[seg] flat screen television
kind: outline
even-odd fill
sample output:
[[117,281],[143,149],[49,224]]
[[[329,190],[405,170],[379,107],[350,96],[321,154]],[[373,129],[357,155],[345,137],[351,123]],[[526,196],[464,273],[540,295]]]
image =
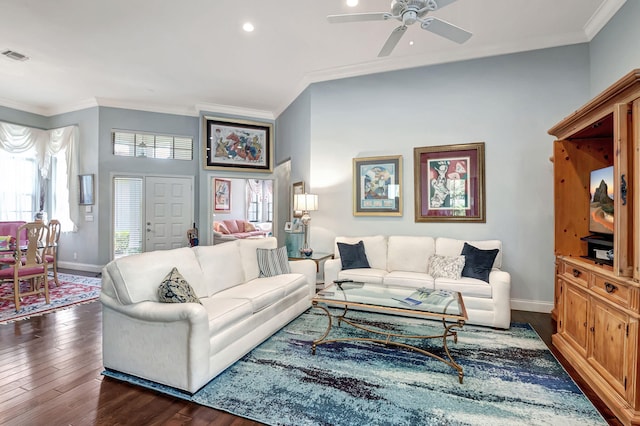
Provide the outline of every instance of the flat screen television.
[[602,169],[592,170],[590,177],[590,204],[589,231],[596,234],[613,235],[614,231],[614,167],[610,166]]

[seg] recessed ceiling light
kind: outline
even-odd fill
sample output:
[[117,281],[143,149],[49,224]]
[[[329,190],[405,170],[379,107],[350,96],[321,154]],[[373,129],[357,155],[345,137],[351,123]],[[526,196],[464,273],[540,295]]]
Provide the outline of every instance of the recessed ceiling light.
[[412,46],[414,45],[414,41],[412,39],[410,42],[409,40],[409,45]]
[[244,23],[242,29],[247,32],[251,32],[254,31],[254,27],[252,23],[248,22]]
[[352,7],[353,7],[357,6],[359,1],[357,0],[347,0],[346,2],[347,6]]

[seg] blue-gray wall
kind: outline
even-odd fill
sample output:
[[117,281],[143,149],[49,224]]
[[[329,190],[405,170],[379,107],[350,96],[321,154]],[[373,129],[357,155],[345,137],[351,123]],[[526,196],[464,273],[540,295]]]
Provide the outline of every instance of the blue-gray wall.
[[[504,268],[512,273],[513,285],[512,296],[523,308],[549,310],[553,299],[553,193],[551,156],[553,139],[545,131],[587,99],[589,90],[589,65],[588,44],[577,45],[372,75],[313,84],[309,91],[310,105],[303,101],[299,108],[311,110],[310,151],[307,157],[293,156],[294,163],[311,165],[304,177],[310,191],[319,194],[320,210],[312,214],[312,248],[331,252],[335,235],[423,235],[473,239],[501,239],[504,244]],[[483,141],[486,145],[486,192],[487,224],[414,223],[414,192],[413,147],[469,143]],[[404,217],[353,217],[352,212],[352,158],[401,154],[404,158],[403,191]],[[296,126],[281,116],[278,126]],[[294,144],[281,134],[280,143]],[[288,110],[290,118],[298,115]]]
[[628,0],[618,12],[590,43],[591,98],[595,96],[633,69],[640,68],[640,50],[639,46],[640,40],[640,0]]

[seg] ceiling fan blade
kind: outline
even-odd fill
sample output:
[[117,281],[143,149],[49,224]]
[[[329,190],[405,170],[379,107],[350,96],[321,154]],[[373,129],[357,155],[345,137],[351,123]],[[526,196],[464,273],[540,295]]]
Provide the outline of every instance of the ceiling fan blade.
[[331,15],[327,16],[327,20],[331,23],[347,23],[351,22],[372,21],[386,20],[392,15],[386,12],[376,12],[374,13],[359,13],[351,14],[335,15]]
[[445,21],[434,17],[430,17],[425,19],[421,24],[421,28],[446,38],[460,44],[466,42],[472,35],[472,33]]
[[435,4],[437,5],[437,9],[435,10],[439,10],[447,6],[452,3],[456,2],[458,0],[435,0]]
[[387,56],[391,53],[402,37],[406,31],[408,27],[404,25],[401,25],[393,30],[378,55],[378,57],[383,57]]

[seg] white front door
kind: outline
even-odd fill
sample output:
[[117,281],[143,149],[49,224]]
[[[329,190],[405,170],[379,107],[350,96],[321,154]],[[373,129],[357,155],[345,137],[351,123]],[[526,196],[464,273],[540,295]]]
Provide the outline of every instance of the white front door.
[[193,207],[194,192],[193,187],[193,178],[187,177],[145,177],[145,217],[144,221],[145,237],[144,251],[164,250],[188,246],[187,230],[193,227],[193,220],[194,216]]

